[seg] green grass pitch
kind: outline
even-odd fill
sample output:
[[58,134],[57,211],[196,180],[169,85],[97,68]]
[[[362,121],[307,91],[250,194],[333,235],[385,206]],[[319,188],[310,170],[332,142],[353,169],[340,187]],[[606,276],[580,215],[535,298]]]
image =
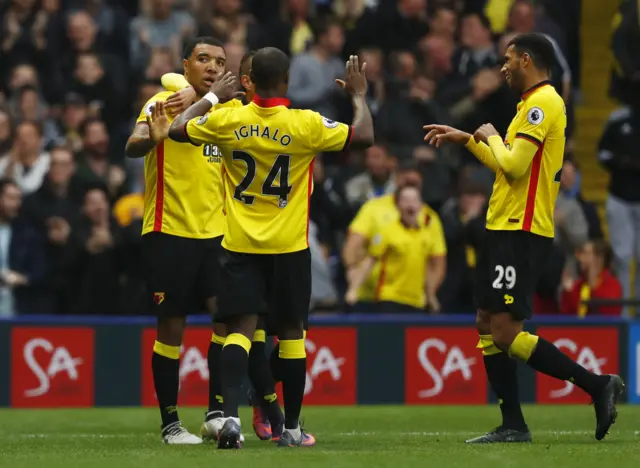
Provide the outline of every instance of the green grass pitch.
[[[593,408],[586,406],[527,406],[524,411],[535,438],[532,445],[466,446],[464,440],[496,425],[499,411],[496,406],[419,406],[362,406],[358,407],[310,407],[303,409],[307,429],[318,437],[317,447],[307,449],[279,449],[271,443],[257,440],[251,431],[250,413],[245,408],[242,413],[247,441],[241,451],[219,451],[211,444],[187,447],[164,446],[159,439],[159,417],[155,409],[22,410],[0,409],[0,467],[57,468],[85,467],[98,468],[254,467],[259,468],[337,467],[396,468],[416,467],[579,468],[636,468],[640,466],[640,407],[621,406],[618,421],[605,441],[595,442]],[[197,433],[204,414],[201,409],[181,408],[181,418],[188,429]]]

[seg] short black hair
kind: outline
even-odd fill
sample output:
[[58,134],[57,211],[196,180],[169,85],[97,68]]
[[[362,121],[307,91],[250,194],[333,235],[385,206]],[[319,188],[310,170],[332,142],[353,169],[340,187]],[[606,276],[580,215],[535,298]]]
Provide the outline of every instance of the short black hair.
[[263,90],[268,89],[273,89],[282,83],[287,81],[287,77],[289,70],[290,62],[288,57],[282,50],[272,47],[265,47],[257,51],[253,57],[251,73],[250,74],[251,80],[255,83],[256,87]]
[[86,136],[89,126],[95,123],[97,123],[102,124],[105,128],[106,130],[106,124],[101,118],[97,117],[89,117],[82,122],[79,131],[80,135],[84,138]]
[[318,43],[321,37],[328,33],[332,27],[342,27],[341,23],[334,17],[330,15],[319,16],[312,24],[311,27],[314,39],[314,43]]
[[192,54],[196,46],[201,44],[205,44],[222,48],[224,51],[224,44],[219,40],[211,36],[199,36],[194,38],[187,40],[184,45],[183,52],[183,59],[187,60]]
[[248,75],[250,71],[251,70],[247,70],[247,73],[243,73],[243,69],[246,63],[255,56],[256,52],[256,50],[250,50],[245,53],[241,59],[240,63],[239,72],[240,75]]
[[44,133],[42,125],[37,121],[33,120],[21,120],[16,124],[15,131],[17,132],[19,127],[26,125],[33,126],[31,127],[35,128],[40,137],[42,137]]
[[396,171],[400,173],[411,172],[421,173],[419,165],[412,159],[404,159],[399,162]]
[[518,35],[509,42],[508,46],[514,46],[515,50],[520,54],[526,53],[532,57],[535,66],[539,69],[549,71],[553,68],[556,63],[556,55],[552,43],[542,34],[532,33]]
[[492,31],[492,27],[490,19],[486,15],[481,12],[475,11],[469,11],[464,13],[461,18],[461,23],[465,19],[471,17],[477,17],[482,25],[486,30]]

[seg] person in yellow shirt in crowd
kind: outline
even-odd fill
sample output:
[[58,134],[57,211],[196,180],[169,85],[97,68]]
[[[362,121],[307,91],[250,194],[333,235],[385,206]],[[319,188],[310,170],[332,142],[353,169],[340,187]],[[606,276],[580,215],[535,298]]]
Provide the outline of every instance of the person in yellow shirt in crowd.
[[358,300],[358,290],[371,274],[375,266],[379,263],[379,271],[374,293],[374,300],[379,311],[394,313],[423,311],[429,299],[430,304],[437,306],[436,293],[439,283],[432,280],[429,276],[429,260],[439,247],[440,241],[432,235],[429,221],[422,218],[423,205],[419,185],[405,185],[397,189],[392,198],[399,214],[394,220],[383,226],[370,242],[368,256],[358,266],[352,274],[349,289],[346,296],[346,303],[353,304]]
[[[384,227],[398,220],[399,212],[393,194],[390,194],[370,200],[363,205],[349,227],[349,231],[343,250],[343,260],[347,273],[347,277],[351,290],[354,283],[354,275],[362,262],[367,256],[374,237],[382,231]],[[446,258],[447,250],[441,221],[436,211],[423,202],[418,218],[421,227],[430,238],[433,245],[430,251],[427,276],[432,292],[426,299],[429,309],[439,313],[440,305],[435,294],[442,283],[446,273]],[[357,301],[352,301],[355,311],[370,311],[374,307],[376,289],[381,271],[381,262],[376,262],[370,273],[357,288]],[[402,188],[407,185],[416,187],[420,190],[422,183],[421,175],[416,165],[410,161],[400,163],[395,176],[395,183],[397,188]]]

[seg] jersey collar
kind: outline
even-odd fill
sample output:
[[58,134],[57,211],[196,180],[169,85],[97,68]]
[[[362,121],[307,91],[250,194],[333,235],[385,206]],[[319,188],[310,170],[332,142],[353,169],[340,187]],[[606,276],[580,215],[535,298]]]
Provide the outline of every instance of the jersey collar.
[[256,94],[253,99],[252,102],[259,107],[264,108],[270,108],[279,106],[283,106],[287,107],[290,105],[290,101],[285,98],[262,98]]
[[537,90],[547,85],[551,85],[551,81],[549,80],[545,80],[533,86],[527,90],[521,95],[521,99],[524,100],[532,94]]

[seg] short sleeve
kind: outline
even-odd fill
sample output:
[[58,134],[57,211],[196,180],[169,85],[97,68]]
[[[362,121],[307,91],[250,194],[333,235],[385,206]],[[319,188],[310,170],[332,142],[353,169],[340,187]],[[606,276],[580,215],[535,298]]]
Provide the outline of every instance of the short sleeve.
[[316,112],[310,111],[306,111],[305,113],[309,120],[309,127],[310,147],[313,152],[339,152],[348,150],[352,135],[352,127],[342,123],[328,119]]
[[151,111],[157,101],[164,101],[173,93],[164,91],[157,94],[147,101],[141,110],[137,119],[136,124],[144,122],[145,124],[147,121],[147,116]]
[[373,235],[374,223],[374,217],[369,203],[365,203],[360,209],[355,217],[351,223],[349,227],[349,231],[361,235],[367,239],[371,239]]
[[221,109],[209,113],[203,116],[197,117],[190,120],[186,123],[184,131],[190,142],[194,145],[198,146],[207,143],[221,143],[221,132],[219,131],[228,113],[227,113],[225,109]]
[[541,146],[547,136],[552,131],[554,123],[557,123],[557,116],[562,112],[566,112],[562,99],[558,96],[557,100],[553,99],[550,95],[538,92],[526,100],[524,112],[527,113],[522,125],[517,130],[516,138],[523,138],[539,146]]
[[373,235],[373,236],[369,245],[369,252],[368,250],[369,255],[375,258],[380,258],[384,254],[388,247],[388,244],[386,240],[386,236],[382,233],[377,233]]

